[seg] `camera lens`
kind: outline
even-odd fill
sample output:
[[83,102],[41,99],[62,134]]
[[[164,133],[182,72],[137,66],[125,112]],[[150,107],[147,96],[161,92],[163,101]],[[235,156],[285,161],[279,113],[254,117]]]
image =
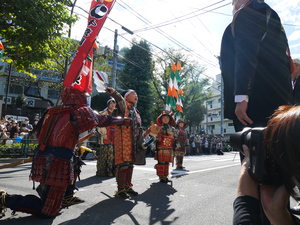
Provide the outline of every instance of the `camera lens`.
[[250,138],[247,138],[248,133],[251,132],[252,129],[248,127],[247,127],[242,130],[242,131],[235,133],[230,136],[230,144],[232,148],[243,152],[242,145],[248,145],[249,140],[248,139]]

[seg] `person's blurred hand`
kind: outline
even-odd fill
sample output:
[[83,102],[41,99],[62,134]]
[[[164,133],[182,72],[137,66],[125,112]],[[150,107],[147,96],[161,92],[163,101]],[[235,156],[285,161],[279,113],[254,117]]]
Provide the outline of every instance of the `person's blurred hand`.
[[114,93],[115,91],[115,89],[111,87],[107,87],[106,90],[107,93],[110,94]]
[[279,186],[270,186],[262,185],[261,188],[261,197],[260,195],[261,203],[262,205],[265,213],[268,218],[273,225],[286,225],[295,224],[287,208],[289,201],[290,196],[283,185],[278,187]]
[[250,155],[249,148],[245,145],[241,146],[243,147],[244,159],[243,159],[240,171],[240,178],[239,178],[237,194],[239,196],[246,195],[251,196],[258,199],[258,184],[251,176],[248,171],[249,170],[250,162]]
[[238,119],[243,125],[247,126],[248,124],[252,124],[253,122],[248,116],[246,112],[248,107],[248,103],[247,101],[244,101],[236,103],[235,113]]

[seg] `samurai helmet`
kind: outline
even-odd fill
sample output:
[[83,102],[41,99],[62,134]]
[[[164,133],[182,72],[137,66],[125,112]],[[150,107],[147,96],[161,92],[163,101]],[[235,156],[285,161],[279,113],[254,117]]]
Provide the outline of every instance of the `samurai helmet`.
[[162,117],[165,116],[169,116],[170,119],[169,124],[170,126],[174,126],[176,123],[176,122],[173,117],[173,113],[170,114],[165,112],[164,110],[157,118],[156,120],[156,124],[160,126],[162,126],[163,122],[162,121]]
[[178,128],[180,123],[183,123],[184,124],[183,128],[185,129],[187,126],[188,128],[188,126],[187,122],[181,119],[179,119],[176,124],[176,128]]
[[87,105],[87,98],[89,95],[87,92],[83,91],[81,91],[77,89],[70,87],[65,87],[65,88],[61,96],[62,96],[62,101],[64,105],[76,105],[80,106],[83,105]]

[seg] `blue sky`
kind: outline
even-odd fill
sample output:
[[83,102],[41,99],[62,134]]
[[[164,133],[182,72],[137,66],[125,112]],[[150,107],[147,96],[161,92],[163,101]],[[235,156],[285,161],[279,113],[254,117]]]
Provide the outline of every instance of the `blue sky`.
[[[103,45],[113,46],[114,32],[117,28],[119,34],[118,39],[119,48],[132,46],[130,42],[133,38],[138,40],[142,38],[150,42],[154,51],[159,51],[158,47],[164,49],[170,47],[183,50],[205,67],[207,75],[213,77],[220,73],[217,57],[219,54],[222,35],[225,28],[232,20],[232,11],[231,0],[150,0],[117,0],[105,24],[98,37],[98,41]],[[296,58],[300,58],[300,0],[266,0],[265,2],[271,6],[279,15],[285,28],[291,49],[292,57]],[[74,11],[82,18],[72,29],[72,37],[80,40],[87,24],[86,13],[76,6]],[[90,0],[77,0],[76,5],[88,11],[90,6]],[[122,25],[135,33],[131,35],[121,29]]]

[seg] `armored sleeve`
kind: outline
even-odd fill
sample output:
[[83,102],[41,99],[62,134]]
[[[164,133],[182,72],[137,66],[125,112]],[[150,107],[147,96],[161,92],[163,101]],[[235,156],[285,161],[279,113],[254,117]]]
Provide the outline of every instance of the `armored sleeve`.
[[121,94],[116,91],[114,93],[110,94],[116,101],[118,105],[119,111],[118,116],[120,116],[124,117],[125,113],[126,106],[125,101],[125,100],[122,96]]

